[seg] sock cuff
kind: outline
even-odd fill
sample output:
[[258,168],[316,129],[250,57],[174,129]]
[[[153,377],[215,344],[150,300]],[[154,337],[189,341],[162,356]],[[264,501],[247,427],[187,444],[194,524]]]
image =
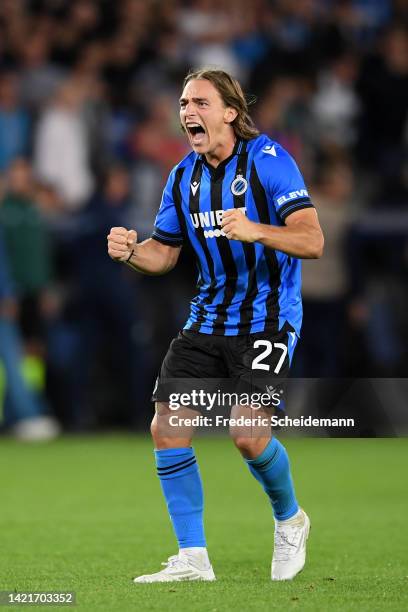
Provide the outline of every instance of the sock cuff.
[[194,449],[191,447],[176,447],[174,448],[158,449],[154,449],[154,453],[157,461],[160,458],[167,459],[180,457],[185,458],[190,457],[188,456],[194,457]]
[[189,447],[187,448],[175,448],[171,449],[155,450],[157,473],[160,479],[171,479],[186,475],[197,470],[197,464],[193,449]]
[[280,451],[284,448],[280,442],[275,438],[271,438],[264,450],[259,456],[254,459],[246,459],[247,464],[251,465],[261,470],[265,468],[273,465],[280,455]]

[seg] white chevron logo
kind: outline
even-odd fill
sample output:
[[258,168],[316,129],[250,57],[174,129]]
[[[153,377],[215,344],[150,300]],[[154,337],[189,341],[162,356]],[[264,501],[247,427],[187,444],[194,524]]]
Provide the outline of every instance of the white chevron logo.
[[276,157],[277,155],[277,153],[275,149],[275,145],[270,146],[270,145],[266,146],[261,151],[264,152],[264,153],[272,155]]
[[190,185],[191,187],[192,194],[195,196],[197,191],[200,184],[201,183],[196,181]]

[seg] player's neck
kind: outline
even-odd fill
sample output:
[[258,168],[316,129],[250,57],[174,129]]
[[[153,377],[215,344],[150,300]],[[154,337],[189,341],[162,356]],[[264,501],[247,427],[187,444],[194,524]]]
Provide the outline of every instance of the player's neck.
[[223,142],[218,144],[216,148],[212,151],[205,153],[205,158],[208,164],[215,168],[226,159],[232,155],[235,145],[236,141],[236,137],[234,131]]

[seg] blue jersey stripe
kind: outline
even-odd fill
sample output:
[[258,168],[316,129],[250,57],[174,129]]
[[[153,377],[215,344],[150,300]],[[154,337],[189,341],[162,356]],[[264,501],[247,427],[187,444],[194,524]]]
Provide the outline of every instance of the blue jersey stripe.
[[[276,323],[279,315],[279,308],[278,293],[280,281],[279,267],[276,252],[270,249],[264,248],[264,256],[269,278],[268,280],[269,288],[267,295],[264,296],[265,302],[266,316],[264,326],[265,327],[268,320]],[[259,217],[260,223],[270,225],[271,221],[266,193],[264,188],[260,180],[254,162],[251,169],[251,184],[255,202]]]

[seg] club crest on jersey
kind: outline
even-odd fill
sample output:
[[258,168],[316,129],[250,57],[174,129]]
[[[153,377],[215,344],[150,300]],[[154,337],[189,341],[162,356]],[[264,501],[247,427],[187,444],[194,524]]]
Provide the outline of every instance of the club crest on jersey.
[[231,190],[232,194],[236,196],[240,196],[244,194],[247,190],[248,186],[248,181],[240,174],[236,176],[236,177],[231,184]]

